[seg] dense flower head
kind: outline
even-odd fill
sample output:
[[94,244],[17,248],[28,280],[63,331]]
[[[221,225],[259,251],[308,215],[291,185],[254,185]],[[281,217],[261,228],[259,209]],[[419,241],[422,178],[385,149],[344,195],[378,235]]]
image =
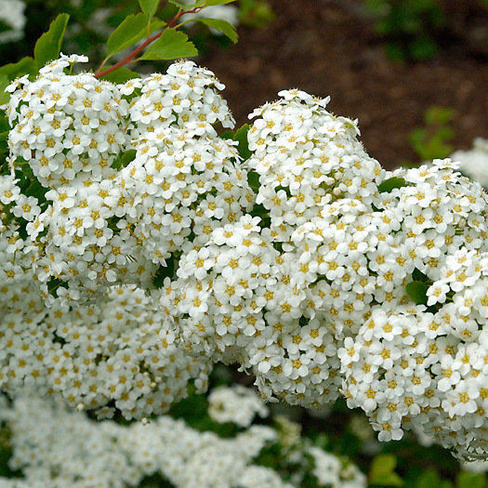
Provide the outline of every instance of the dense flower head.
[[112,417],[115,407],[125,418],[139,418],[167,411],[173,402],[187,395],[187,387],[190,380],[200,392],[206,389],[210,363],[207,358],[190,356],[175,334],[169,318],[153,304],[158,300],[144,291],[133,287],[113,288],[94,305],[80,305],[75,308],[63,299],[58,299],[47,309],[39,289],[20,280],[2,299],[0,305],[4,327],[1,333],[2,347],[0,354],[0,383],[2,390],[14,396],[28,384],[41,394],[54,396],[73,407],[96,411],[98,415]]
[[299,90],[286,90],[279,93],[282,98],[276,102],[266,104],[249,115],[255,119],[249,131],[249,148],[253,153],[247,164],[259,177],[260,185],[256,201],[269,211],[272,229],[277,235],[277,239],[287,239],[295,228],[315,217],[319,217],[324,207],[337,199],[345,197],[358,199],[369,204],[377,194],[377,183],[381,181],[384,173],[378,162],[368,156],[358,139],[359,131],[355,122],[344,117],[338,117],[325,110],[329,99],[319,99]]
[[[363,408],[381,440],[399,439],[407,429],[436,440],[462,457],[483,457],[488,452],[485,329],[488,312],[488,198],[481,185],[463,176],[449,158],[418,168],[386,172],[361,146],[356,122],[328,113],[325,101],[296,90],[280,92],[281,100],[256,109],[248,135],[250,157],[242,162],[237,142],[219,136],[219,126],[233,126],[232,116],[218,91],[223,88],[211,72],[190,62],[175,62],[165,74],[157,74],[118,85],[98,81],[92,74],[68,75],[65,68],[85,58],[64,56],[43,68],[35,81],[24,78],[13,82],[7,111],[12,129],[9,137],[11,174],[4,163],[0,180],[0,308],[3,324],[0,357],[0,386],[14,396],[26,384],[73,405],[110,416],[114,408],[130,419],[164,412],[172,402],[184,396],[189,381],[203,391],[213,362],[236,363],[253,374],[263,397],[314,408],[344,396],[350,406]],[[93,138],[113,133],[115,142],[91,144]],[[59,165],[56,160],[70,156],[76,165]],[[82,138],[78,150],[72,145],[73,134]]]
[[[234,142],[218,137],[214,125],[232,126],[233,122],[225,102],[217,91],[223,87],[211,72],[190,62],[174,63],[165,75],[153,75],[119,85],[97,80],[91,72],[73,75],[65,71],[77,62],[87,62],[86,56],[63,56],[44,67],[33,82],[24,77],[12,83],[9,88],[12,93],[7,109],[11,130],[9,135],[10,165],[18,178],[8,182],[18,186],[5,201],[15,199],[16,205],[8,207],[15,217],[28,222],[25,226],[34,257],[32,265],[37,279],[44,283],[60,280],[68,285],[67,298],[71,300],[93,299],[97,293],[104,293],[115,284],[132,284],[149,288],[160,265],[183,247],[203,244],[214,229],[223,223],[235,221],[252,204],[254,197],[247,184],[247,173],[239,167],[239,158]],[[25,183],[27,165],[32,172],[39,189],[37,197],[26,196],[17,188]],[[153,111],[148,116],[149,102]]]
[[40,70],[39,76],[32,82],[26,77],[17,80],[8,88],[11,93],[7,113],[12,129],[9,134],[9,142],[11,163],[15,168],[27,163],[35,176],[44,186],[55,187],[68,183],[76,179],[84,179],[101,180],[113,173],[112,165],[120,151],[130,143],[128,135],[128,104],[117,86],[109,82],[97,80],[92,73],[83,73],[76,75],[65,74],[64,69],[76,62],[86,62],[88,58],[80,56],[63,56]]
[[248,186],[245,172],[238,167],[239,157],[234,143],[217,137],[200,136],[192,129],[173,127],[160,127],[141,136],[134,145],[136,149],[135,158],[118,174],[117,181],[122,189],[120,195],[124,203],[120,209],[135,239],[140,242],[146,256],[156,263],[164,263],[171,253],[179,252],[189,246],[201,246],[207,241],[213,230],[238,219],[246,209],[250,210],[255,197]]
[[218,122],[224,127],[234,127],[234,119],[228,108],[227,103],[217,92],[225,87],[219,82],[211,71],[205,68],[200,68],[190,61],[182,61],[171,65],[165,74],[155,73],[141,80],[135,79],[129,81],[121,89],[124,94],[128,95],[137,94],[136,98],[132,99],[130,109],[130,118],[134,126],[132,133],[133,139],[159,128],[166,128],[171,127],[186,128],[193,132],[203,135],[215,136],[217,133],[214,127]]
[[177,273],[179,278],[167,286],[161,300],[168,309],[173,309],[183,338],[192,348],[222,361],[240,363],[242,367],[252,369],[262,394],[269,398],[275,395],[289,402],[307,405],[329,402],[337,397],[340,381],[336,374],[339,363],[334,360],[335,352],[334,341],[327,329],[310,311],[306,294],[295,285],[293,278],[295,263],[293,254],[282,254],[272,246],[269,232],[260,232],[258,217],[244,216],[237,222],[216,230],[208,244],[183,256]]

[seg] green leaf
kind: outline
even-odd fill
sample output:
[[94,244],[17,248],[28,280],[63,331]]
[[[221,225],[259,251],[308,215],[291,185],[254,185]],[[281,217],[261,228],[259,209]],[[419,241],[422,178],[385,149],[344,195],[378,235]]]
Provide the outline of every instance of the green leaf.
[[165,22],[155,19],[151,20],[148,30],[148,24],[147,17],[142,12],[136,15],[134,14],[127,16],[121,24],[116,28],[107,41],[107,53],[109,57],[135,44],[146,36],[148,31],[151,32],[164,26]]
[[144,54],[140,59],[147,60],[168,60],[181,58],[185,57],[196,56],[198,52],[194,45],[188,40],[188,36],[182,32],[180,32],[173,28],[170,28],[165,30],[159,38],[152,44],[148,48]]
[[378,187],[379,192],[391,192],[393,189],[398,188],[409,186],[409,185],[404,178],[400,177],[393,177],[383,181]]
[[239,128],[235,133],[233,139],[238,142],[238,151],[241,157],[245,160],[249,159],[252,155],[252,153],[249,149],[247,136],[249,129],[249,124],[245,124]]
[[412,273],[412,277],[413,281],[420,281],[426,283],[432,284],[432,282],[428,277],[427,275],[426,275],[416,268],[415,268]]
[[139,74],[129,69],[124,67],[120,67],[104,76],[100,78],[111,82],[115,84],[122,84],[133,78],[139,78],[140,76]]
[[236,28],[230,23],[224,20],[219,19],[203,18],[195,18],[194,20],[198,22],[202,23],[215,30],[220,32],[227,37],[234,43],[236,43],[238,39]]
[[424,119],[427,125],[434,124],[446,124],[452,121],[454,117],[454,110],[450,108],[446,107],[438,106],[430,106],[426,111]]
[[35,44],[34,53],[34,58],[39,69],[49,62],[59,57],[59,55],[64,34],[69,18],[69,14],[60,14],[50,25],[49,30],[40,37]]
[[436,487],[441,485],[441,479],[436,470],[431,468],[420,475],[416,482],[415,487],[418,488],[427,488]]
[[253,171],[249,171],[247,175],[247,177],[248,183],[251,189],[256,193],[258,193],[259,188],[260,188],[259,175],[258,173]]
[[223,132],[220,137],[224,139],[230,139],[238,142],[237,148],[240,155],[244,161],[251,157],[252,153],[249,149],[247,136],[249,129],[249,124],[243,124],[235,133],[230,130]]
[[13,80],[17,78],[26,74],[32,74],[37,71],[36,67],[36,63],[32,57],[27,56],[23,58],[18,62],[5,65],[0,68],[0,75],[6,75],[9,80]]
[[236,0],[207,0],[203,3],[205,3],[205,6],[210,6],[223,5],[231,3],[235,1]]
[[473,473],[466,471],[461,471],[458,476],[456,484],[457,488],[486,488],[486,478],[484,473]]
[[429,284],[421,281],[412,281],[406,285],[406,293],[415,304],[420,305],[420,304],[427,305],[427,296],[426,292],[430,286]]
[[196,2],[196,3],[191,5],[185,4],[176,0],[168,0],[168,2],[174,5],[183,10],[191,9],[193,7],[198,6],[196,5],[202,3],[200,2]]
[[155,14],[157,10],[159,4],[159,0],[138,0],[141,8],[143,12],[147,19],[148,19],[152,18]]
[[168,0],[168,2],[180,8],[185,11],[191,10],[198,7],[203,7],[203,8],[211,6],[223,5],[231,3],[237,0],[198,0],[191,4],[184,3],[178,0]]
[[373,485],[392,486],[399,486],[403,485],[403,481],[394,471],[396,467],[396,457],[392,455],[385,455],[376,456],[371,466],[369,476],[369,483]]
[[10,84],[10,80],[9,79],[5,74],[0,74],[0,105],[2,105],[8,102],[10,97],[9,93],[5,91],[5,88]]
[[375,457],[372,463],[370,470],[370,477],[381,475],[388,474],[394,471],[397,463],[396,459],[397,458],[393,455],[384,454],[386,455],[379,455]]
[[129,165],[131,161],[135,159],[136,154],[136,150],[134,149],[130,149],[125,152],[119,155],[112,164],[111,166],[115,169],[120,169]]

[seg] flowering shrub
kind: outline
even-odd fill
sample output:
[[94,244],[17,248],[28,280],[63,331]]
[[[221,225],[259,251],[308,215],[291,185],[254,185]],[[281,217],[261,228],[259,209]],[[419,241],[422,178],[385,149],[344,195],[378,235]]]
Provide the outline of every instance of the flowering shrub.
[[[361,488],[366,487],[366,478],[355,465],[307,442],[299,433],[295,438],[290,438],[285,427],[278,423],[274,427],[252,424],[256,406],[262,415],[267,416],[266,408],[252,391],[242,387],[238,389],[222,387],[211,394],[208,413],[211,417],[217,395],[226,419],[219,418],[219,422],[225,421],[247,428],[230,437],[223,438],[211,431],[201,432],[189,426],[181,419],[176,420],[168,416],[162,416],[150,423],[135,423],[129,426],[122,426],[112,421],[94,422],[81,413],[68,411],[61,406],[32,395],[20,395],[10,407],[4,398],[0,417],[6,430],[10,430],[13,455],[9,462],[12,469],[22,470],[25,479],[0,479],[3,487],[83,487],[95,485],[101,487],[120,487],[137,486],[149,477],[157,477],[163,484],[165,479],[175,487],[196,488],[204,487],[255,488],[265,486],[273,488],[287,488],[307,486],[323,486]],[[295,473],[290,483],[283,480],[275,469],[257,464],[255,459],[261,451],[272,448],[284,464],[294,465],[300,463],[302,470]],[[242,413],[234,410],[234,404],[246,397],[248,407],[244,407],[246,419],[245,426],[241,420]]]
[[[59,56],[45,64],[68,20],[61,16],[36,46],[35,57],[23,61],[24,74],[8,83],[5,101],[8,152],[0,167],[0,308],[1,312],[0,387],[14,399],[26,386],[65,404],[103,416],[138,420],[163,413],[188,393],[188,385],[205,392],[213,363],[222,362],[252,373],[263,397],[306,407],[324,406],[343,396],[350,408],[362,408],[381,440],[399,440],[407,429],[438,442],[463,459],[487,457],[487,358],[485,321],[488,316],[487,197],[481,186],[461,175],[450,160],[435,160],[432,165],[387,172],[363,150],[356,121],[330,114],[325,101],[295,89],[279,92],[280,99],[251,113],[252,124],[233,132],[234,120],[220,91],[224,88],[212,72],[189,61],[177,61],[165,72],[140,77],[123,67],[139,54],[144,59],[171,59],[194,54],[194,47],[173,24],[151,35],[157,2],[140,1],[145,29],[135,20],[121,25],[109,40],[108,58],[128,47],[126,36],[142,43],[115,65],[77,74],[75,64],[87,61],[86,56]],[[228,1],[210,0],[179,9],[176,19]],[[211,25],[233,38],[232,26],[218,19]],[[322,454],[311,450],[318,466],[328,462]],[[250,420],[245,416],[236,423],[246,427]]]

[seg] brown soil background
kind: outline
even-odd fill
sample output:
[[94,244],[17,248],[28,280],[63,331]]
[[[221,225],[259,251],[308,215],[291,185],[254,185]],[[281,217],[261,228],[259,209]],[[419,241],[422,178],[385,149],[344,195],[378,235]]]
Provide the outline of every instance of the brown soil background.
[[359,125],[366,150],[386,167],[391,168],[403,163],[419,161],[409,142],[409,135],[416,127],[424,125],[423,116],[429,106],[442,106],[454,109],[455,115],[452,126],[456,134],[452,142],[457,149],[468,149],[475,137],[488,137],[488,9],[468,0],[453,0],[450,6],[450,29],[445,40],[446,47],[433,59],[423,62],[393,62],[385,53],[382,42],[374,32],[373,23],[364,11],[360,0],[269,0],[277,19],[261,28],[238,27],[239,42],[228,50],[216,50],[207,56],[203,63],[214,71],[227,88],[224,94],[239,126],[247,121],[247,114],[267,101],[276,100],[279,89],[298,88],[321,97],[332,96],[328,108],[335,113],[359,120]]

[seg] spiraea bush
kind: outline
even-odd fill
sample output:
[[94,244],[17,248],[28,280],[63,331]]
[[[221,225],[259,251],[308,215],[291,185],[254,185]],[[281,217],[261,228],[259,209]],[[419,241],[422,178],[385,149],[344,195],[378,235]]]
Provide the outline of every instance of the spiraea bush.
[[[309,408],[325,406],[342,397],[350,408],[362,408],[381,441],[399,440],[406,430],[447,447],[460,459],[488,457],[488,354],[485,325],[488,314],[487,196],[481,185],[460,174],[458,164],[446,158],[418,168],[388,172],[362,148],[357,121],[329,113],[327,102],[297,89],[279,92],[279,99],[254,110],[249,124],[237,129],[215,74],[191,61],[177,60],[165,72],[141,76],[125,66],[136,59],[169,60],[196,55],[196,50],[177,22],[187,14],[231,2],[224,0],[179,4],[175,18],[165,26],[157,17],[158,1],[140,0],[142,12],[122,23],[108,40],[107,58],[97,72],[83,71],[86,56],[59,54],[67,16],[59,16],[36,45],[34,56],[1,68],[3,147],[0,180],[0,337],[0,388],[13,402],[12,419],[35,407],[44,412],[49,401],[105,418],[145,419],[160,416],[190,391],[205,392],[214,363],[235,364],[252,375],[263,398]],[[265,407],[238,390],[238,400],[216,390],[211,397],[210,415],[247,427],[254,412],[265,414]],[[308,454],[324,467],[323,480],[342,466],[313,448]],[[235,28],[221,19],[203,18],[205,24],[235,40]],[[109,58],[133,45],[134,49],[111,66]],[[157,420],[162,432],[178,428],[170,420]],[[46,399],[25,403],[26,388]],[[260,468],[248,479],[276,479]],[[29,428],[14,438],[21,447],[33,430]],[[177,486],[194,486],[168,469]],[[230,480],[225,486],[250,486],[243,470],[240,484]],[[235,465],[231,447],[221,467]],[[47,461],[36,457],[37,466],[47,470]],[[119,424],[105,424],[114,437]],[[18,467],[35,466],[26,456]],[[135,468],[127,476],[139,479]],[[228,449],[215,444],[215,453]],[[260,449],[246,454],[250,460]]]

